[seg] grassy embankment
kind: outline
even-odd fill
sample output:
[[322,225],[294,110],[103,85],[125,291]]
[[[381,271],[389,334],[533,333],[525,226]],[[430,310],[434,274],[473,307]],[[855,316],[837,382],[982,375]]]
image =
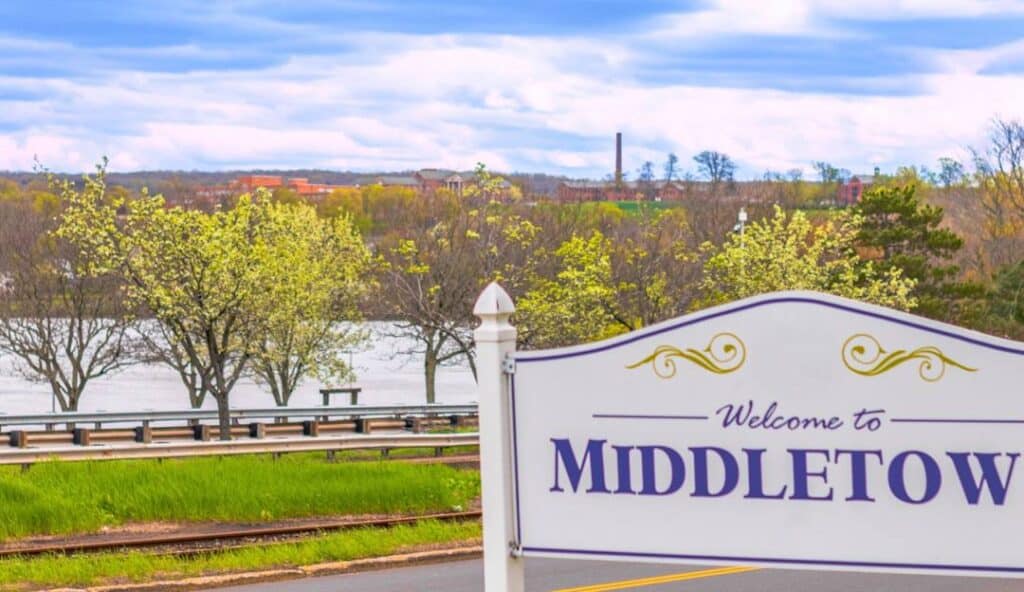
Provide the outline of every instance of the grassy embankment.
[[7,560],[0,561],[0,589],[9,590],[43,586],[80,586],[108,582],[137,582],[212,574],[299,566],[326,562],[392,555],[421,546],[455,542],[476,542],[481,535],[479,523],[444,523],[430,521],[386,530],[364,529],[326,535],[298,542],[246,548],[187,557],[151,555],[139,552]]
[[[322,454],[290,454],[275,460],[268,456],[255,456],[152,461],[117,461],[86,463],[41,463],[22,473],[18,467],[0,467],[0,540],[34,535],[96,532],[105,527],[152,522],[256,522],[292,518],[367,514],[412,514],[465,509],[479,494],[479,474],[474,471],[459,471],[446,466],[371,462],[327,463]],[[0,589],[129,581],[293,566],[387,555],[424,545],[473,541],[481,536],[478,523],[426,523],[389,529],[366,529],[335,533],[298,541],[181,557],[135,552],[0,560]]]
[[433,512],[464,508],[479,494],[479,477],[477,472],[456,470],[446,466],[371,462],[327,463],[321,454],[293,454],[274,460],[267,456],[253,456],[154,461],[114,461],[83,463],[43,462],[22,473],[18,467],[0,467],[0,540],[33,535],[95,532],[105,527],[148,522],[254,522],[292,518],[362,514],[400,514]]

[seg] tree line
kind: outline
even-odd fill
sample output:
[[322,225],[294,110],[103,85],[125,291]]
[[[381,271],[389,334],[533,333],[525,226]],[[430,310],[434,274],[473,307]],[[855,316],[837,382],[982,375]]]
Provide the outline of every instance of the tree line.
[[[368,338],[359,322],[367,318],[390,320],[389,330],[422,359],[426,398],[436,400],[435,375],[442,365],[463,361],[473,370],[472,304],[486,282],[500,280],[516,299],[521,348],[547,348],[606,338],[701,308],[768,291],[791,289],[822,290],[1010,337],[1024,337],[1024,133],[1020,124],[999,122],[990,147],[976,152],[974,171],[936,181],[914,167],[876,178],[858,205],[850,208],[822,208],[794,176],[747,185],[749,193],[695,192],[678,205],[652,202],[563,204],[507,198],[501,178],[480,167],[477,182],[458,195],[442,190],[424,196],[406,188],[374,186],[340,189],[313,204],[261,190],[208,212],[171,206],[161,196],[108,185],[104,166],[77,182],[49,175],[47,183],[27,188],[0,183],[0,349],[17,360],[20,373],[49,385],[64,410],[76,409],[89,381],[136,362],[161,363],[175,369],[193,407],[212,397],[225,424],[232,390],[242,377],[256,378],[282,406],[305,378],[338,381],[351,372],[339,354]],[[749,216],[736,226],[740,206]]]

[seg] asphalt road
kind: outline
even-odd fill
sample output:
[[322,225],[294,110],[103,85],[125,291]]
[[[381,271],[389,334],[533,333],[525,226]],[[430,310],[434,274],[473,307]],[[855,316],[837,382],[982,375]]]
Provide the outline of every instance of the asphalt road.
[[[679,566],[586,561],[561,561],[533,559],[527,561],[527,590],[531,592],[609,592],[616,590],[703,592],[1007,592],[1024,590],[1024,581],[940,576],[871,575],[834,572],[762,569],[746,571],[694,566]],[[284,590],[299,592],[481,592],[483,587],[482,566],[480,559],[338,576],[334,576],[220,589],[232,592],[268,592]]]

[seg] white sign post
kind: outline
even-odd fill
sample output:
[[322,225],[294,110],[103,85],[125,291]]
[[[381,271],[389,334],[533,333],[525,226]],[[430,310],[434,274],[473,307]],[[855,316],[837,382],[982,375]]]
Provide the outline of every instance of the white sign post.
[[491,283],[479,297],[474,308],[474,314],[482,320],[474,334],[477,362],[480,447],[482,488],[484,565],[485,589],[489,592],[522,592],[524,588],[524,572],[514,528],[513,466],[511,445],[510,404],[509,364],[516,345],[516,330],[508,323],[514,307],[510,297],[497,283]]
[[[1024,474],[1024,345],[871,305],[817,293],[793,292],[769,294],[709,309],[602,342],[548,351],[514,352],[514,366],[500,364],[512,345],[494,335],[513,335],[499,318],[513,311],[507,296],[492,284],[476,307],[484,323],[478,331],[487,591],[521,590],[521,568],[509,548],[534,556],[910,573],[1024,577]],[[513,371],[507,408],[505,386],[509,369]]]

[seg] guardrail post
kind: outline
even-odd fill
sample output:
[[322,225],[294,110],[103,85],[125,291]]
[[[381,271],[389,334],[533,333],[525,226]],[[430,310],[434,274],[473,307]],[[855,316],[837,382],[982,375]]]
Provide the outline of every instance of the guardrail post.
[[303,434],[306,436],[315,437],[319,437],[319,422],[315,420],[308,420],[303,422]]
[[251,438],[261,439],[265,438],[266,432],[266,428],[265,424],[259,423],[250,423],[249,426],[249,434]]
[[200,441],[209,441],[211,438],[211,430],[209,425],[201,424],[193,426],[194,439]]
[[365,434],[370,434],[372,430],[370,420],[367,418],[360,417],[355,419],[355,432]]
[[510,384],[504,368],[505,360],[515,352],[516,330],[508,321],[516,308],[506,291],[496,283],[491,283],[478,298],[473,312],[482,322],[474,332],[477,358],[478,381],[480,461],[482,488],[484,567],[485,592],[525,592],[524,565],[520,555],[515,524],[512,465],[510,402]]
[[411,417],[407,419],[407,425],[410,430],[414,433],[421,433],[424,431],[424,427],[422,419],[418,417]]
[[27,445],[27,432],[24,430],[15,430],[10,433],[10,446],[17,448],[25,448]]
[[141,427],[136,427],[134,430],[135,433],[134,438],[135,442],[148,444],[152,442],[152,430],[147,423]]
[[76,428],[73,432],[73,443],[77,445],[88,446],[91,444],[91,430],[84,428]]

